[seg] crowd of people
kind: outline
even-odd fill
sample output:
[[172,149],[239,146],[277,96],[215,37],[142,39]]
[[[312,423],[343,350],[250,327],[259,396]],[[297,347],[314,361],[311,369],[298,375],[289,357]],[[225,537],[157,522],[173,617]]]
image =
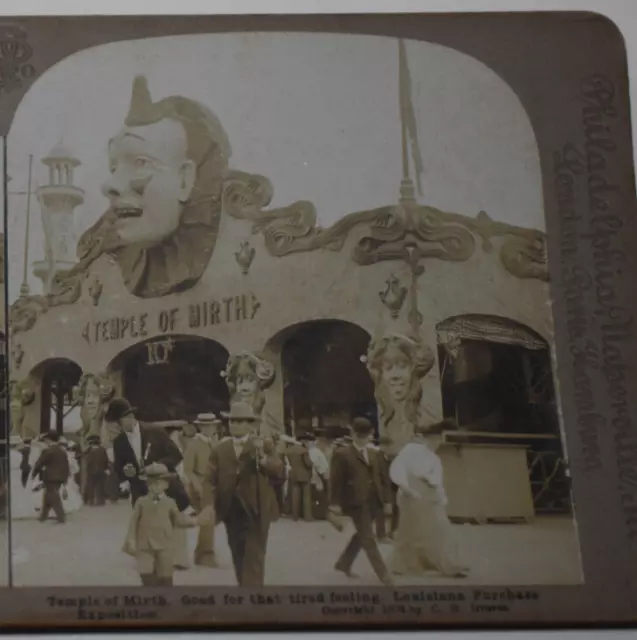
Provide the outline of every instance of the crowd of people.
[[[387,438],[373,444],[374,426],[366,417],[352,420],[349,436],[330,441],[322,431],[293,437],[282,434],[262,435],[259,417],[248,403],[235,402],[224,415],[200,414],[195,420],[185,421],[173,431],[140,422],[126,398],[112,398],[103,419],[118,431],[108,448],[94,435],[80,447],[53,431],[30,443],[11,437],[11,515],[13,519],[36,518],[44,523],[52,513],[59,524],[84,505],[98,508],[125,498],[132,507],[122,551],[135,557],[142,585],[172,585],[175,570],[187,570],[192,564],[214,568],[219,567],[215,544],[215,528],[224,524],[238,586],[263,586],[270,525],[280,517],[309,521],[326,520],[341,532],[350,518],[355,531],[333,569],[353,578],[352,565],[362,550],[382,584],[393,584],[396,575],[419,575],[431,570],[453,577],[465,577],[469,571],[461,559],[447,514],[442,465],[436,453],[444,423],[415,425],[414,438],[396,454]],[[198,528],[194,558],[189,557],[187,528]],[[379,551],[382,542],[394,545],[388,562]]]

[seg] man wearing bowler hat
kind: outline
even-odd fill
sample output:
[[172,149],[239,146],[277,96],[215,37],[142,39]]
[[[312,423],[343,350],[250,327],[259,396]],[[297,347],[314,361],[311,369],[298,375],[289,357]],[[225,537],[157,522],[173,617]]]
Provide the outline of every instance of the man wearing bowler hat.
[[[199,514],[206,507],[214,508],[214,494],[212,482],[212,465],[211,461],[213,449],[218,445],[218,431],[223,423],[214,413],[198,414],[194,424],[198,431],[194,437],[190,439],[185,449],[183,465],[187,491],[192,505]],[[197,545],[195,549],[195,565],[218,567],[214,546],[215,520],[213,516],[211,523],[199,527]]]
[[284,480],[284,466],[274,451],[265,452],[261,438],[254,434],[258,432],[259,420],[248,403],[232,403],[230,413],[225,415],[228,419],[230,436],[222,441],[212,452],[212,481],[216,499],[217,521],[224,521],[238,585],[248,587],[264,586],[265,556],[270,523],[278,518],[278,508],[275,490],[276,483]]
[[330,481],[331,503],[330,509],[335,516],[343,514],[351,518],[356,530],[350,541],[335,565],[336,570],[353,578],[352,567],[356,558],[361,550],[365,552],[376,574],[382,583],[388,585],[393,584],[393,579],[381,555],[374,536],[373,525],[378,515],[384,511],[390,514],[391,505],[387,503],[390,493],[390,481],[380,457],[379,451],[369,446],[374,428],[368,419],[360,417],[354,419],[351,425],[352,443],[336,449],[332,457]]
[[59,523],[64,523],[66,518],[60,494],[60,490],[68,481],[70,474],[70,468],[66,451],[59,444],[59,434],[53,430],[43,436],[43,441],[47,444],[34,466],[32,472],[32,478],[40,477],[44,485],[43,501],[39,520],[43,522],[47,520],[49,512],[52,508]]
[[[181,452],[163,429],[140,424],[135,416],[135,410],[125,398],[114,398],[110,401],[104,421],[117,424],[121,430],[113,441],[114,470],[121,484],[128,481],[133,506],[141,496],[148,494],[148,490],[143,469],[153,463],[160,463],[165,465],[172,474],[182,459]],[[189,505],[188,497],[182,482],[176,477],[172,477],[166,494],[175,500],[180,511],[184,511]]]

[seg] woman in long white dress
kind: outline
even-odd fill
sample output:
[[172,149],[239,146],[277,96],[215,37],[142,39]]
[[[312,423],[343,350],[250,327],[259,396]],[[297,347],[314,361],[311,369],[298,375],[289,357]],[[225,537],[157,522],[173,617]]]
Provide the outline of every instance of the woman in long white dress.
[[444,489],[442,464],[435,452],[440,444],[443,422],[431,426],[417,425],[413,439],[403,447],[390,466],[390,476],[393,483],[398,486],[397,502],[400,514],[392,560],[392,570],[399,575],[420,575],[427,571],[435,570],[447,577],[466,577],[468,569],[461,559],[454,531],[446,513],[447,497]]
[[68,514],[79,511],[83,505],[83,501],[80,489],[76,481],[76,476],[79,472],[79,465],[73,452],[68,447],[66,441],[62,441],[62,445],[65,449],[69,462],[70,475],[66,485],[66,490],[62,496],[62,502],[65,513]]
[[[29,474],[25,484],[23,486],[23,451],[26,446],[19,436],[11,436],[10,441],[10,512],[12,520],[34,519],[38,517],[41,495],[34,491],[34,483]],[[29,463],[31,463],[32,457],[32,451],[29,457]]]

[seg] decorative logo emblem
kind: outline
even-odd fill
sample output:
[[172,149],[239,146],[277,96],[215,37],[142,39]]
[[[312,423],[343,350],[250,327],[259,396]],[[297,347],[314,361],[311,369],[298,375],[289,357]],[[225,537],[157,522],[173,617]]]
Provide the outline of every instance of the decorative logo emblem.
[[169,338],[164,340],[159,340],[146,344],[148,355],[147,365],[152,366],[160,364],[165,364],[169,363],[171,353],[175,345],[175,341]]
[[21,87],[23,81],[34,77],[36,73],[34,66],[28,63],[33,54],[33,50],[26,40],[26,33],[22,28],[15,26],[0,26],[0,92],[10,92]]
[[100,298],[102,294],[103,290],[103,286],[99,280],[99,279],[95,278],[91,284],[89,288],[89,294],[93,302],[94,306],[98,306]]
[[237,262],[241,268],[244,275],[247,275],[248,273],[256,252],[254,248],[250,246],[250,244],[247,240],[241,242],[239,251],[235,252],[235,258]]

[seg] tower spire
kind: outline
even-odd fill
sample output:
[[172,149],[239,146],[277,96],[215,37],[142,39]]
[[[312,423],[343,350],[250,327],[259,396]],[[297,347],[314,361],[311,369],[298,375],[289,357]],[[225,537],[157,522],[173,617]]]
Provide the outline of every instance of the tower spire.
[[74,184],[74,171],[81,163],[60,139],[48,155],[41,162],[49,168],[49,183],[39,187],[36,191],[41,208],[44,233],[44,260],[34,263],[34,274],[43,281],[44,294],[49,294],[56,275],[68,272],[76,263],[75,249],[76,245],[74,230],[74,209],[84,202],[84,192]]
[[414,175],[419,195],[422,195],[421,176],[423,172],[423,164],[418,141],[417,125],[412,98],[412,85],[408,65],[405,43],[401,38],[398,43],[399,47],[399,94],[402,152],[402,165],[403,173],[400,191],[400,202],[415,202],[414,187],[410,170],[409,156],[412,156]]

